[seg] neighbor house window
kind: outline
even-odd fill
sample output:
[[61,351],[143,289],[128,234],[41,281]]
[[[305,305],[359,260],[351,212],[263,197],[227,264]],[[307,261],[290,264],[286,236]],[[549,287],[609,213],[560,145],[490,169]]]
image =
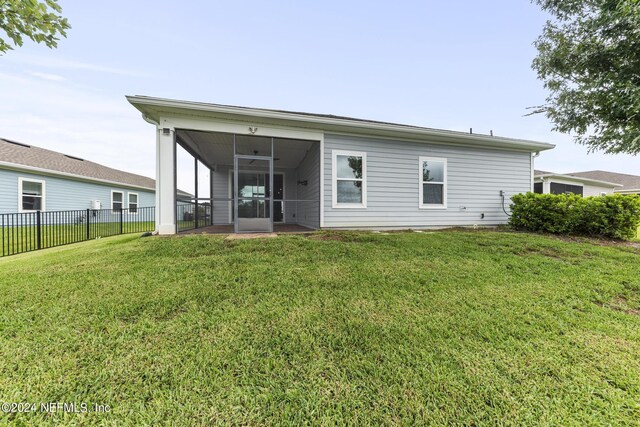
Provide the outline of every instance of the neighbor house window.
[[447,196],[447,160],[443,158],[438,158],[420,157],[419,162],[419,179],[420,183],[419,192],[419,208],[446,208]]
[[138,194],[136,193],[128,193],[128,203],[129,213],[133,214],[137,213],[138,203]]
[[124,197],[123,192],[116,191],[112,191],[111,196],[111,207],[114,212],[118,212],[122,211],[123,207],[123,203]]
[[41,211],[45,210],[45,181],[32,179],[19,178],[19,196],[20,194],[19,207],[21,212],[28,211]]
[[538,183],[534,183],[534,185],[533,192],[537,194],[543,194],[543,183],[541,182],[536,182]]
[[333,207],[338,208],[366,208],[366,153],[333,150]]
[[583,186],[579,185],[574,185],[555,182],[550,182],[550,194],[574,194],[583,195]]

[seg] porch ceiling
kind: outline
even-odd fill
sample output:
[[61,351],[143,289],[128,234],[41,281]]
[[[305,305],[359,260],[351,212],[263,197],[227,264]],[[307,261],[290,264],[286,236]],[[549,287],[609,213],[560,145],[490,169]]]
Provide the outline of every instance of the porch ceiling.
[[[233,165],[234,154],[233,149],[233,134],[225,133],[194,131],[190,130],[177,130],[177,137],[192,151],[196,153],[203,159],[205,164],[214,165]],[[314,142],[315,141],[280,139],[275,137],[274,142],[274,168],[297,168],[300,163],[304,158]],[[268,155],[268,152],[260,152],[259,149],[257,155]],[[249,152],[245,154],[253,154],[253,152]]]

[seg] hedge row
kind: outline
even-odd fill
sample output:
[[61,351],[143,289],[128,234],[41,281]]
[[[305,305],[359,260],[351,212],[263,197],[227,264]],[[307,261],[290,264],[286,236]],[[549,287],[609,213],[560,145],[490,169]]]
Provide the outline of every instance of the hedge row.
[[584,197],[573,194],[543,194],[528,193],[516,195],[512,197],[510,225],[516,229],[537,232],[593,236],[621,239],[627,239],[635,237],[640,223],[640,197],[636,195],[622,195],[618,194],[594,197]]

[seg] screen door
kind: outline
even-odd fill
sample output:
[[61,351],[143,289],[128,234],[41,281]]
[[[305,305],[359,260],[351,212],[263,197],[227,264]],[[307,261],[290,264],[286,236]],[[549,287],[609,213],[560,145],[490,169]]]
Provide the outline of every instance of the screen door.
[[272,157],[236,155],[234,159],[234,192],[235,233],[260,232],[273,232],[273,198],[270,190],[273,186],[273,166]]

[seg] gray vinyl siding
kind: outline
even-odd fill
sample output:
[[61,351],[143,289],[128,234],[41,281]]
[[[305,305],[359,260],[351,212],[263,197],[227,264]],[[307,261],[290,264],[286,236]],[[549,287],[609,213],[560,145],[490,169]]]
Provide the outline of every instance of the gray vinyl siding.
[[229,201],[219,200],[230,198],[230,176],[229,172],[232,168],[228,166],[218,166],[215,170],[211,172],[212,179],[211,181],[212,197],[214,198],[213,205],[213,225],[222,225],[230,223],[230,216],[231,202]]
[[[499,190],[505,190],[507,210],[510,197],[515,194],[531,191],[531,153],[525,152],[402,141],[398,141],[326,134],[325,138],[324,161],[324,227],[330,228],[351,227],[429,227],[487,225],[505,224],[509,218],[503,211]],[[367,207],[358,209],[332,208],[332,150],[343,150],[365,152],[367,157]],[[447,209],[419,209],[419,156],[447,158]]]
[[304,226],[312,228],[319,228],[320,224],[320,154],[319,143],[314,143],[298,167],[297,171],[298,181],[308,181],[306,186],[298,186],[298,199],[300,200],[297,204],[297,223]]
[[154,191],[107,185],[76,180],[68,178],[50,176],[5,169],[0,169],[0,213],[14,213],[19,211],[19,189],[18,178],[33,179],[45,181],[45,211],[75,210],[91,208],[91,200],[100,200],[103,209],[111,209],[111,190],[123,192],[125,208],[128,202],[128,193],[138,193],[138,207],[155,207],[155,195]]

